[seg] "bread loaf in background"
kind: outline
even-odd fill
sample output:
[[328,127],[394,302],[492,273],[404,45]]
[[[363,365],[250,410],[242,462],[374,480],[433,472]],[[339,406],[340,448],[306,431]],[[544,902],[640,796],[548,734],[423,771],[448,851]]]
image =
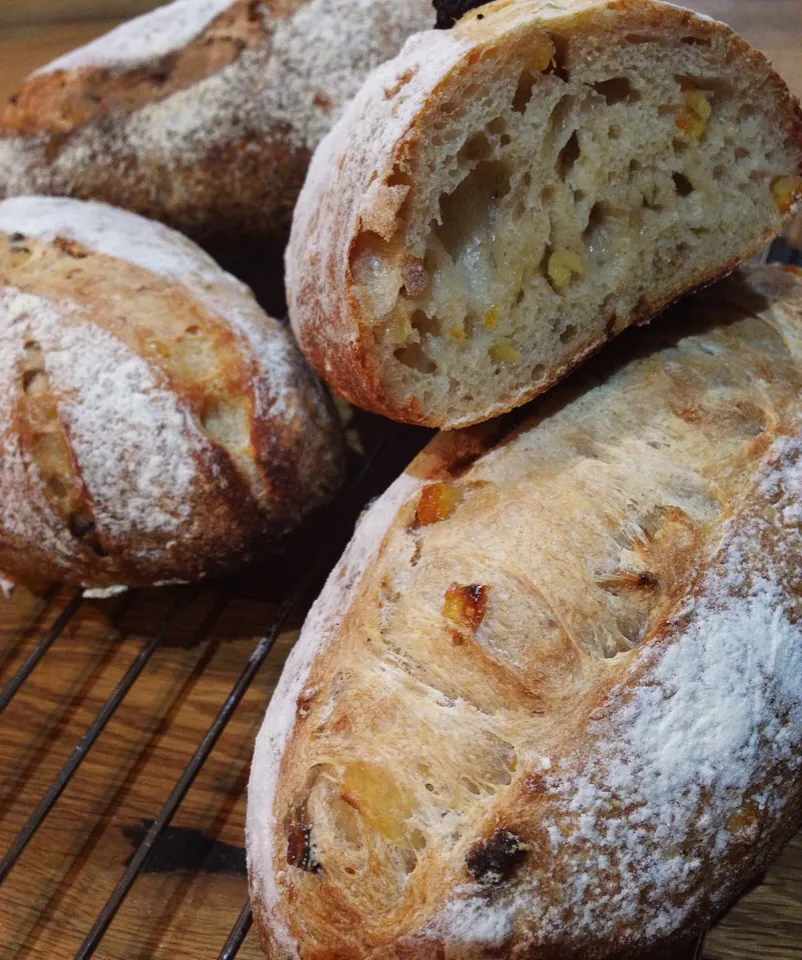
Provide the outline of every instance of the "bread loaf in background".
[[802,117],[798,104],[766,59],[724,25],[656,0],[500,0],[468,13],[450,31],[429,31],[411,39],[396,59],[374,72],[316,154],[296,209],[286,263],[290,318],[304,353],[336,391],[360,406],[403,421],[447,428],[467,425],[507,411],[557,383],[567,371],[629,325],[649,319],[672,300],[732,270],[779,233],[802,193]]
[[431,0],[176,0],[49,64],[30,76],[0,115],[0,195],[53,194],[100,200],[161,220],[203,242],[246,241],[279,235],[286,227],[312,151],[369,70],[395,54],[407,36],[434,23]]
[[662,324],[625,335],[582,374],[517,417],[438,436],[370,509],[312,611],[290,657],[259,734],[249,788],[247,838],[252,901],[267,957],[280,959],[525,957],[540,960],[640,956],[706,924],[762,871],[800,824],[802,806],[802,271],[765,266],[748,270],[681,304]]
[[162,225],[101,204],[58,198],[17,198],[0,202],[0,569],[10,579],[48,578],[100,589],[199,578],[244,562],[266,537],[281,535],[334,493],[342,476],[340,426],[322,389],[285,330],[261,310],[247,287],[224,272],[193,243]]

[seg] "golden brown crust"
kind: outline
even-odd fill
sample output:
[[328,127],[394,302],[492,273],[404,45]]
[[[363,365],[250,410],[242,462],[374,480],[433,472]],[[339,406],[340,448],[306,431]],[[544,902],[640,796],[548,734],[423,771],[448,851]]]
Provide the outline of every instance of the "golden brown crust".
[[[285,229],[312,150],[370,67],[393,55],[408,34],[427,25],[433,16],[425,0],[404,3],[327,0],[232,0],[186,44],[164,54],[125,61],[109,47],[108,64],[93,59],[35,73],[23,85],[0,115],[0,196],[40,193],[101,200],[160,220],[206,242],[280,236]],[[146,16],[128,26],[131,48],[145,36],[150,18]]]
[[[589,343],[576,342],[539,382],[499,397],[492,407],[480,410],[462,409],[460,416],[444,420],[439,411],[433,411],[410,386],[403,398],[391,392],[387,355],[377,348],[377,322],[358,295],[354,267],[367,231],[389,244],[404,235],[408,186],[403,185],[417,167],[410,159],[421,151],[442,107],[442,90],[458,90],[467,83],[473,61],[489,58],[496,47],[521,42],[519,34],[552,30],[551,36],[578,34],[618,35],[625,30],[686,30],[703,44],[708,37],[727,38],[729,60],[742,60],[774,91],[780,126],[797,148],[797,172],[802,178],[802,108],[763,56],[722,24],[666,4],[628,0],[579,0],[558,4],[502,1],[468,13],[452,32],[427,34],[371,79],[348,114],[320,148],[296,211],[287,264],[291,322],[303,351],[320,375],[340,394],[361,407],[394,419],[431,427],[465,426],[503,413],[550,389],[627,325],[644,323],[681,297],[732,272],[774,238],[783,218],[762,224],[736,254],[722,262],[700,265],[693,274],[651,296],[644,296],[628,316],[609,316],[606,334]],[[622,20],[607,22],[612,11]]]
[[0,518],[0,571],[19,579],[57,579],[92,587],[143,586],[166,580],[194,580],[244,563],[264,540],[284,534],[337,489],[343,471],[338,426],[320,387],[281,327],[261,311],[249,292],[184,239],[155,224],[107,207],[33,198],[0,203],[0,293],[2,316],[0,363],[10,386],[0,413],[4,517]]
[[683,334],[666,325],[629,334],[574,382],[544,399],[518,427],[512,419],[437,437],[367,515],[304,628],[260,733],[249,790],[248,843],[252,898],[265,952],[270,958],[530,957],[542,960],[638,956],[703,926],[767,865],[801,818],[802,632],[797,601],[802,555],[799,519],[802,500],[802,272],[774,267],[749,270],[682,304]]

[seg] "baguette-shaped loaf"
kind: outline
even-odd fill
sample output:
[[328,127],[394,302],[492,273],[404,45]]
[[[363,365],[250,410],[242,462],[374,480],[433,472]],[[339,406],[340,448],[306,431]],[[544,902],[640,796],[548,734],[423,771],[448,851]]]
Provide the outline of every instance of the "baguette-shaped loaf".
[[34,577],[62,580],[95,588],[150,585],[159,581],[191,580],[244,561],[263,538],[283,533],[335,491],[343,469],[339,426],[322,389],[284,328],[261,310],[248,288],[223,271],[193,243],[159,223],[100,204],[61,198],[17,198],[0,202],[0,571],[14,579]]
[[409,34],[432,25],[435,16],[429,0],[176,0],[57,60],[30,76],[0,116],[0,195],[53,194],[100,200],[161,220],[204,242],[263,239],[285,231],[312,151],[371,69],[396,54]]
[[780,231],[802,189],[802,117],[797,104],[765,58],[723,25],[654,0],[499,0],[468,14],[450,31],[429,31],[411,39],[396,59],[373,73],[336,127],[320,146],[296,209],[287,260],[290,317],[302,348],[321,375],[341,394],[358,405],[400,420],[447,428],[468,425],[509,410],[549,388],[586,356],[629,325],[647,320],[677,297],[729,271]]
[[636,955],[706,923],[767,865],[800,822],[802,795],[802,271],[753,268],[676,307],[674,323],[628,335],[608,352],[613,367],[593,363],[584,382],[572,382],[538,404],[517,428],[503,421],[438,436],[366,515],[311,613],[276,691],[257,741],[249,791],[247,838],[253,907],[269,958],[583,958]]

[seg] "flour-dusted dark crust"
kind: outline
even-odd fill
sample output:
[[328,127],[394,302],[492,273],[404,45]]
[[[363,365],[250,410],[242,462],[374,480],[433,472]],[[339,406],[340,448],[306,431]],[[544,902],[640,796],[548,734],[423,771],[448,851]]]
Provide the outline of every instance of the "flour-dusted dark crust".
[[370,69],[396,53],[408,34],[431,25],[435,15],[427,0],[289,0],[277,4],[261,0],[180,0],[132,22],[30,76],[0,115],[0,195],[51,194],[101,200],[165,222],[200,240],[220,242],[279,236],[285,230],[312,151]]
[[96,589],[198,579],[244,563],[266,539],[282,535],[334,494],[341,480],[343,465],[339,424],[324,392],[283,327],[261,310],[248,289],[222,270],[190,241],[159,224],[100,204],[57,198],[17,198],[0,202],[0,376],[5,386],[0,399],[0,571],[15,579],[63,580]]
[[[682,324],[629,333],[578,379],[531,407],[527,416],[439,435],[367,513],[309,617],[266,715],[256,749],[249,790],[247,841],[252,901],[265,952],[271,959],[352,958],[634,958],[702,928],[764,869],[802,821],[802,626],[798,601],[802,555],[802,271],[771,267],[746,270],[673,308]],[[482,584],[488,601],[479,624],[452,607],[453,584]],[[306,859],[298,866],[293,828],[303,822]]]
[[[655,2],[572,0],[553,3],[522,0],[487,5],[466,15],[452,30],[426,33],[412,39],[398,57],[373,74],[339,124],[319,147],[296,210],[287,260],[290,317],[303,350],[320,374],[340,393],[361,406],[400,420],[449,428],[471,424],[506,411],[549,389],[608,339],[630,325],[647,321],[676,299],[734,270],[782,229],[802,188],[802,115],[794,98],[763,56],[723,25],[668,4]],[[395,278],[395,260],[408,250],[413,272],[422,250],[410,250],[427,226],[415,218],[436,217],[425,198],[441,193],[441,209],[450,188],[433,161],[430,132],[439,123],[452,139],[456,157],[468,156],[473,136],[485,158],[489,149],[485,114],[474,130],[471,101],[493,84],[506,66],[480,71],[520,43],[526,51],[551,42],[555,55],[543,74],[553,86],[560,45],[568,38],[594,37],[593,51],[631,36],[633,49],[644,37],[681,43],[686,51],[718,44],[722,76],[736,64],[741,77],[754,70],[754,89],[759,89],[777,148],[791,151],[778,167],[777,178],[788,181],[788,196],[750,220],[739,240],[724,251],[706,251],[641,291],[623,311],[599,301],[598,328],[585,334],[571,320],[572,305],[553,321],[564,325],[555,354],[539,358],[535,347],[520,348],[522,374],[512,382],[493,376],[495,369],[477,369],[476,381],[500,384],[494,397],[474,398],[470,373],[448,365],[448,357],[455,356],[482,330],[482,315],[472,317],[473,332],[457,329],[451,342],[447,321],[437,312],[420,320],[421,301],[409,292],[415,276],[400,270],[398,304],[410,302],[407,340],[393,340],[394,312],[381,316],[369,307],[359,271],[370,272],[362,260],[366,243],[375,246],[377,267],[386,270],[388,292]],[[399,344],[415,349],[437,339],[440,352],[412,360],[413,372],[396,362]],[[461,104],[460,123],[447,117]],[[382,288],[381,303],[390,304],[389,294]],[[765,184],[766,197],[771,197],[771,176]],[[617,129],[620,139],[636,131]],[[696,197],[716,197],[715,188]],[[492,164],[504,154],[489,153]],[[447,410],[449,395],[459,396]],[[554,247],[547,244],[545,264]],[[574,196],[585,193],[574,183]],[[718,199],[727,202],[726,186]]]

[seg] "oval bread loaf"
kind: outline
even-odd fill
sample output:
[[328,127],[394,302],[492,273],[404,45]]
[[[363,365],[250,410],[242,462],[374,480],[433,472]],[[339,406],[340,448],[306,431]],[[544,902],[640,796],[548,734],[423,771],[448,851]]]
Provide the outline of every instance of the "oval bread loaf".
[[318,383],[285,330],[262,311],[247,288],[222,270],[191,242],[160,224],[101,204],[58,198],[17,198],[0,202],[0,571],[13,578],[53,578],[92,587],[145,586],[161,581],[192,580],[244,561],[264,537],[281,535],[337,489],[343,468],[339,426]]
[[511,409],[547,389],[587,355],[630,324],[646,320],[680,295],[727,272],[779,232],[802,192],[802,113],[769,62],[726,27],[665,3],[648,0],[499,0],[467,15],[451,31],[429,31],[411,39],[397,58],[374,73],[317,153],[295,213],[287,263],[290,316],[303,351],[335,390],[356,404],[397,419],[448,428],[477,422]]
[[204,242],[268,237],[285,230],[312,151],[371,69],[396,53],[408,35],[433,24],[434,14],[429,0],[176,0],[49,64],[29,77],[0,117],[0,195],[54,194],[101,200],[161,220]]
[[252,900],[267,956],[278,958],[558,958],[635,957],[709,921],[768,864],[802,820],[802,271],[754,268],[681,305],[670,323],[628,336],[608,353],[613,367],[592,364],[583,383],[572,382],[539,404],[517,428],[504,421],[438,436],[367,513],[305,624],[259,733],[249,789],[247,837]]

